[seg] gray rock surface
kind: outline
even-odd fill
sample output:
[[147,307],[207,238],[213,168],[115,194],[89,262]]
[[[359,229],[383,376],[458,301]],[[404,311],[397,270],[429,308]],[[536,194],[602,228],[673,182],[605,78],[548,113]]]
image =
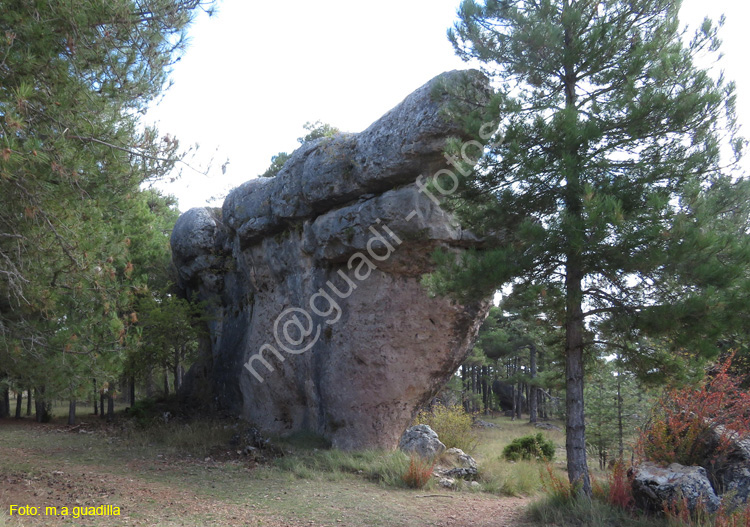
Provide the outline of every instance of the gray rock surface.
[[409,428],[405,431],[400,440],[398,446],[401,451],[408,453],[413,453],[423,458],[430,459],[435,458],[443,453],[447,447],[439,440],[438,435],[432,428],[424,424],[420,424]]
[[646,461],[631,470],[633,495],[637,505],[642,509],[656,512],[663,511],[663,503],[674,503],[685,498],[691,513],[702,502],[704,507],[710,512],[715,512],[719,508],[721,501],[715,492],[707,476],[706,470],[701,467],[688,467],[674,463],[665,468]]
[[726,436],[729,443],[727,453],[719,467],[715,468],[710,466],[711,460],[707,460],[707,465],[715,471],[715,480],[714,485],[722,495],[731,496],[732,506],[742,506],[746,504],[750,495],[750,439],[741,437],[721,426],[716,426],[717,441],[720,436]]
[[458,252],[479,242],[417,186],[416,181],[425,181],[438,170],[451,168],[442,154],[447,137],[463,135],[459,125],[444,119],[441,109],[450,99],[440,87],[445,82],[470,81],[478,93],[488,94],[487,79],[477,72],[448,72],[426,84],[360,134],[342,134],[308,143],[296,150],[275,178],[250,180],[229,193],[220,212],[196,208],[180,216],[172,236],[173,258],[184,293],[206,302],[210,311],[208,352],[192,369],[184,385],[197,400],[211,399],[219,410],[248,419],[264,433],[281,434],[303,430],[316,432],[341,448],[394,448],[419,407],[436,394],[465,357],[488,307],[487,301],[461,305],[444,298],[430,298],[419,281],[432,267],[430,255],[437,248]]
[[442,476],[454,479],[474,480],[478,474],[478,467],[476,461],[462,450],[457,448],[450,448],[444,452],[440,459],[440,465],[435,468],[435,472]]
[[552,431],[556,431],[561,432],[563,431],[561,427],[558,426],[551,423],[543,422],[538,422],[534,424],[535,428]]

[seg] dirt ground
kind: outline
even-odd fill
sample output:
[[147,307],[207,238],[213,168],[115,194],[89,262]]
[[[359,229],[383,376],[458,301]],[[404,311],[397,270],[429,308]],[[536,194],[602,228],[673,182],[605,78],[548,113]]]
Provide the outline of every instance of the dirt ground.
[[[391,489],[356,478],[346,478],[339,481],[310,481],[264,473],[257,467],[236,459],[217,460],[213,457],[198,459],[155,453],[154,449],[134,450],[123,447],[116,439],[93,430],[38,424],[29,420],[15,421],[0,421],[0,525],[100,525],[177,526],[200,525],[236,526],[357,526],[361,525],[458,527],[467,526],[530,526],[524,512],[529,498],[498,497],[483,493],[441,491],[415,491]],[[73,507],[119,506],[120,516],[72,516]],[[9,516],[10,505],[30,505],[39,508],[38,516]],[[69,516],[47,516],[45,507],[68,508]]]

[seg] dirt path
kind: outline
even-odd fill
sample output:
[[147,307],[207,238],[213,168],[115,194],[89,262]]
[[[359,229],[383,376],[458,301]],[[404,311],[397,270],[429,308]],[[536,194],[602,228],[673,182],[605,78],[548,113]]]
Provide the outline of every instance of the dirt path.
[[[258,468],[251,469],[236,462],[205,460],[168,459],[159,455],[151,459],[114,454],[108,462],[84,463],[81,458],[96,448],[97,440],[89,438],[89,446],[74,450],[71,434],[49,434],[27,446],[9,446],[0,422],[0,525],[64,525],[191,526],[196,525],[290,527],[313,526],[432,526],[436,527],[491,526],[529,526],[524,517],[524,510],[529,501],[525,498],[500,498],[486,494],[466,492],[393,490],[349,476],[339,481],[307,481],[275,473],[270,477]],[[74,507],[99,507],[105,505],[119,506],[120,516],[84,516],[73,518]],[[11,505],[32,505],[40,510],[36,517],[7,517]],[[16,429],[11,442],[17,445],[24,432]],[[56,507],[59,516],[45,515],[46,507]],[[62,507],[68,507],[69,516],[62,516]]]
[[[30,477],[23,474],[0,474],[0,502],[6,514],[11,504],[25,504],[37,506],[40,511],[36,519],[8,519],[8,525],[125,525],[140,526],[163,525],[194,525],[196,521],[205,520],[205,524],[224,526],[261,526],[278,527],[363,525],[340,519],[331,523],[317,523],[312,520],[298,520],[286,519],[274,513],[272,509],[260,509],[254,505],[239,505],[198,495],[193,491],[176,486],[142,482],[135,479],[107,474],[89,469],[70,473],[57,472]],[[424,513],[424,523],[415,523],[412,517],[403,525],[421,525],[439,527],[475,526],[480,527],[530,525],[524,523],[523,510],[528,503],[528,499],[502,498],[491,500],[462,496],[451,498],[429,496],[416,499],[415,506]],[[90,518],[54,517],[45,515],[46,507],[56,507],[59,514],[66,505],[72,514],[73,507],[97,506],[118,504],[120,516]]]

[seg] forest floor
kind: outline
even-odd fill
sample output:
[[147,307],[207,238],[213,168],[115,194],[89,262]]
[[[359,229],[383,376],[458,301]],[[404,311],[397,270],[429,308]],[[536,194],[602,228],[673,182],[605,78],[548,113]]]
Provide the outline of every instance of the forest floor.
[[[64,525],[263,526],[456,526],[533,526],[526,513],[531,497],[505,497],[486,492],[455,491],[433,488],[419,490],[392,488],[353,474],[339,474],[335,477],[300,477],[294,473],[255,463],[233,453],[226,444],[220,443],[209,450],[185,454],[185,450],[151,442],[152,435],[133,442],[134,435],[118,424],[107,425],[92,416],[84,418],[80,426],[70,427],[58,423],[38,424],[29,419],[0,421],[0,526]],[[119,516],[72,516],[75,507],[119,506]],[[11,505],[38,507],[37,516],[9,516]],[[47,507],[56,507],[59,515],[46,515]],[[62,507],[68,507],[69,516],[61,515]],[[219,430],[219,436],[227,437],[227,432]]]

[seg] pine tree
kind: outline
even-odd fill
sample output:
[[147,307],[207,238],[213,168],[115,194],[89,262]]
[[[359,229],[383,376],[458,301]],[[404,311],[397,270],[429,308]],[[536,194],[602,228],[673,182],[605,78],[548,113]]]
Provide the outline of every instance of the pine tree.
[[[297,142],[302,145],[315,140],[323,138],[330,138],[339,133],[339,129],[327,123],[323,123],[319,120],[314,122],[306,122],[302,127],[308,132],[305,136],[297,138]],[[267,170],[258,177],[275,177],[281,170],[292,155],[286,152],[280,152],[271,158],[271,164]]]
[[[465,0],[449,36],[461,58],[479,61],[498,89],[484,126],[472,119],[476,135],[491,143],[469,177],[462,178],[452,204],[464,224],[486,239],[484,247],[457,260],[447,253],[437,256],[440,269],[425,280],[435,291],[479,298],[511,282],[515,292],[537,302],[553,323],[563,329],[566,376],[567,456],[569,480],[587,495],[592,494],[587,466],[583,395],[585,353],[598,339],[597,326],[608,323],[615,334],[689,329],[681,342],[694,345],[700,332],[710,348],[716,295],[711,298],[711,280],[727,283],[742,274],[739,265],[724,270],[719,248],[704,235],[707,225],[692,206],[716,185],[731,184],[723,166],[722,144],[732,145],[735,163],[745,143],[736,137],[734,86],[695,66],[694,57],[718,51],[717,27],[707,20],[690,40],[678,26],[679,0],[487,0],[483,3]],[[692,265],[695,254],[683,243],[690,240],[705,264],[698,277]],[[707,322],[690,329],[688,320],[704,316]],[[468,174],[471,167],[456,163],[459,172]],[[456,143],[453,161],[460,159],[461,147]]]
[[587,377],[588,381],[585,390],[585,397],[587,432],[587,441],[596,453],[598,457],[600,469],[605,469],[609,459],[624,459],[626,444],[635,438],[631,436],[633,431],[643,426],[647,417],[651,401],[632,373],[622,369],[620,359],[610,360],[598,360]]
[[12,0],[3,2],[0,11],[0,275],[0,360],[5,374],[20,385],[35,386],[41,397],[68,394],[72,400],[80,395],[80,384],[96,377],[114,378],[121,368],[128,330],[136,318],[132,312],[137,272],[129,258],[135,236],[127,221],[134,219],[143,181],[165,176],[181,158],[178,142],[168,135],[161,136],[155,129],[141,126],[140,116],[167,85],[170,68],[185,45],[185,30],[201,0],[183,0],[32,2]]

